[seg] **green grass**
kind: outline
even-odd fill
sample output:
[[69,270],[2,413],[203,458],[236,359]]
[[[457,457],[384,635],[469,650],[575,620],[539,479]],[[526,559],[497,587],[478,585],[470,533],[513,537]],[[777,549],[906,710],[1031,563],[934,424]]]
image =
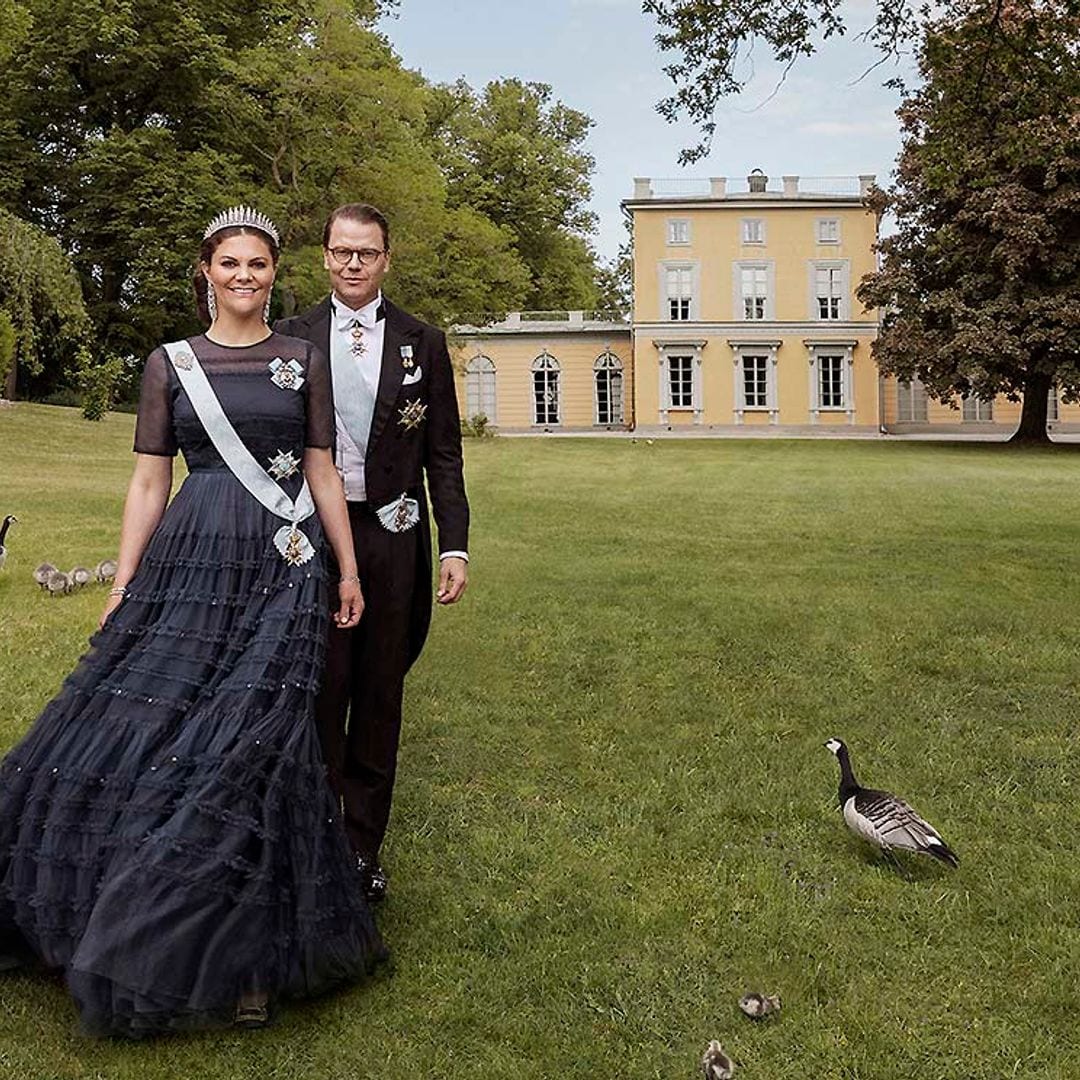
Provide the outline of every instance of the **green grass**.
[[[1003,447],[880,443],[490,439],[467,444],[467,475],[474,512],[472,586],[461,606],[436,612],[431,640],[409,682],[399,784],[387,857],[393,891],[379,922],[394,953],[393,967],[362,987],[288,1010],[269,1032],[205,1034],[131,1047],[77,1037],[73,1007],[58,982],[19,976],[0,979],[0,1076],[32,1080],[528,1078],[694,1078],[707,1039],[718,1037],[750,1078],[837,1080],[1074,1078],[1080,1075],[1076,980],[1080,965],[1077,770],[1080,459],[1068,447],[1019,453]],[[0,511],[20,514],[0,583],[0,746],[14,744],[76,661],[103,601],[99,590],[53,601],[37,593],[29,572],[40,560],[93,562],[113,549],[129,462],[130,416],[88,425],[72,411],[22,405],[0,413]],[[908,859],[904,879],[846,833],[835,806],[837,764],[821,744],[832,734],[847,739],[860,779],[903,793],[937,825],[962,858],[959,872]],[[781,993],[785,1007],[776,1021],[754,1026],[735,1007],[747,987]]]

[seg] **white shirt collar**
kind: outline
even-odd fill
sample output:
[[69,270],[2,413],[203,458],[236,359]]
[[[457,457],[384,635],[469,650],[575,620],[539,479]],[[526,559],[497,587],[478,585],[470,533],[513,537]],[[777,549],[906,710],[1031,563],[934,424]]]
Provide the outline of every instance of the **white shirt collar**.
[[365,325],[373,326],[376,321],[376,313],[383,300],[380,290],[370,302],[359,309],[350,309],[336,294],[332,294],[331,301],[335,320],[358,320]]

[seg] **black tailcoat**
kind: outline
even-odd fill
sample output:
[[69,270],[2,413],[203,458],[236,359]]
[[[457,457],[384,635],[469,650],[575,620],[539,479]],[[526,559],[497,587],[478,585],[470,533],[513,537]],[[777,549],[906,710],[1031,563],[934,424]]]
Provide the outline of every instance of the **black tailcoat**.
[[[438,532],[439,551],[467,550],[469,514],[463,479],[460,420],[453,374],[444,332],[410,315],[384,298],[385,323],[383,352],[376,404],[365,459],[366,500],[375,507],[385,505],[404,491],[419,501],[421,538],[409,642],[409,664],[420,654],[429,627],[431,612],[431,537],[424,476]],[[301,315],[278,321],[275,330],[313,342],[330,357],[331,302],[329,297]],[[425,408],[424,419],[412,429],[403,422],[402,411],[415,401]],[[411,348],[411,368],[404,361],[401,350]]]

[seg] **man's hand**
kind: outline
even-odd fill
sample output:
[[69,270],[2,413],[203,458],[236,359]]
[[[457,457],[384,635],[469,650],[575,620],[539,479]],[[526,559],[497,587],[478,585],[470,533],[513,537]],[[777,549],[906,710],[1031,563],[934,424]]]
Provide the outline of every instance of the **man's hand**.
[[359,582],[353,577],[347,580],[341,580],[338,587],[339,601],[339,608],[334,617],[334,622],[338,629],[351,629],[359,623],[364,607],[364,603]]
[[440,570],[438,588],[436,594],[436,599],[439,604],[447,605],[457,602],[466,589],[468,579],[467,564],[466,560],[456,556],[451,556],[440,560]]

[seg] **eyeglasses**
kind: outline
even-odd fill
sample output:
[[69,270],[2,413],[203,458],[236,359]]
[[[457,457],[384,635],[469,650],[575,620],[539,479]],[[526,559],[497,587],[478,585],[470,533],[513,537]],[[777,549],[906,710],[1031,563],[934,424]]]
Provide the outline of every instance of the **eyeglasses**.
[[345,247],[335,247],[328,250],[335,263],[342,267],[349,265],[355,255],[361,265],[370,266],[377,262],[380,257],[386,253],[386,249],[380,249],[368,248],[356,249]]

